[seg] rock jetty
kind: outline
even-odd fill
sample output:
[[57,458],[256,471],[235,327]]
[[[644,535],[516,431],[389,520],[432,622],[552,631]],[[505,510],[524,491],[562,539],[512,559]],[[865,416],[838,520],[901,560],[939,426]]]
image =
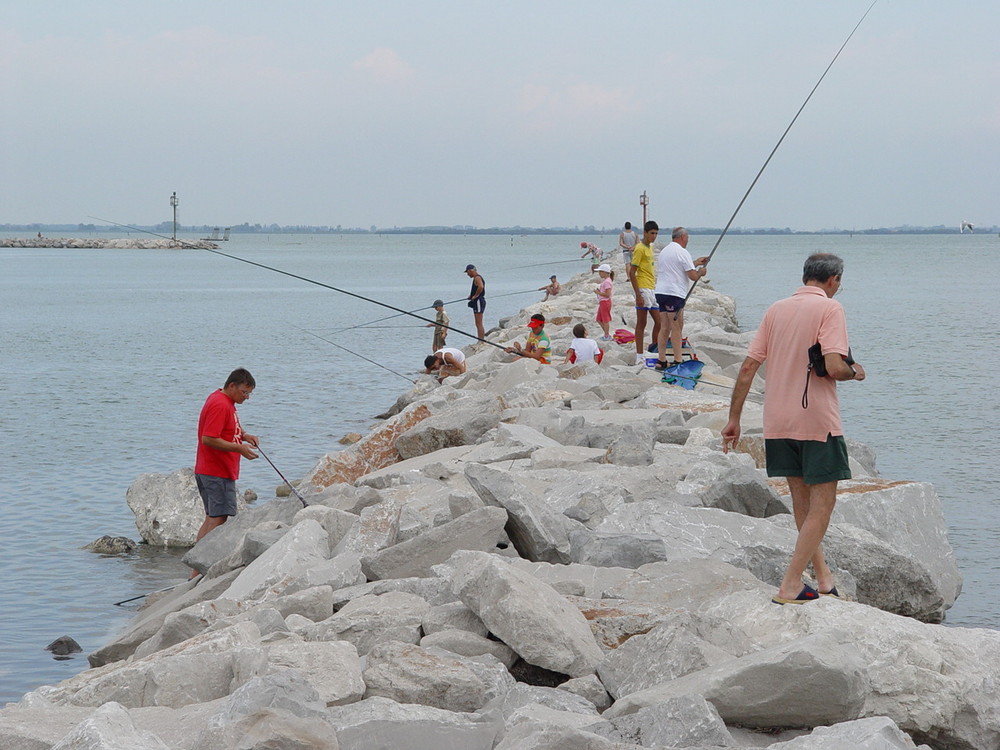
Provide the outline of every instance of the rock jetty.
[[[726,420],[729,389],[749,338],[738,331],[733,301],[704,285],[689,305],[687,331],[706,367],[702,383],[693,391],[665,384],[657,373],[634,364],[634,349],[608,342],[602,364],[560,364],[575,322],[591,322],[596,305],[593,276],[580,274],[556,298],[529,306],[488,334],[499,345],[525,337],[528,315],[542,311],[557,355],[553,366],[513,357],[485,343],[468,348],[468,373],[439,383],[427,375],[393,405],[368,435],[320,459],[298,486],[308,506],[291,497],[251,505],[188,550],[184,561],[204,575],[152,600],[116,639],[88,656],[92,668],[57,685],[41,687],[0,711],[0,748],[77,748],[292,748],[306,750],[602,750],[745,747],[797,750],[983,749],[1000,747],[1000,632],[940,625],[962,586],[933,485],[879,477],[871,448],[849,443],[854,479],[843,484],[825,547],[845,601],[826,597],[802,606],[776,606],[770,601],[796,539],[786,486],[761,472],[760,404],[748,404],[741,452],[722,454],[718,432]],[[128,493],[141,533],[151,543],[191,545],[199,513],[189,469],[170,475],[143,475]],[[631,297],[619,269],[614,315],[630,315]]]
[[218,249],[218,244],[205,240],[189,240],[177,241],[169,239],[98,238],[63,238],[41,237],[39,238],[0,238],[0,248],[60,248],[83,249]]

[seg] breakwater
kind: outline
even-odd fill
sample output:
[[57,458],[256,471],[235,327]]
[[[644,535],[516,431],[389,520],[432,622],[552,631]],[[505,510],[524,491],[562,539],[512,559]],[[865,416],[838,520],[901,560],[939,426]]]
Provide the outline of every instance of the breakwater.
[[0,238],[0,248],[60,248],[83,249],[180,249],[185,248],[208,249],[217,249],[219,245],[207,240],[191,240],[177,241],[169,239],[97,238],[54,238],[45,236],[33,238]]
[[[932,486],[877,477],[871,450],[852,444],[856,481],[845,485],[828,546],[842,586],[857,602],[820,601],[798,609],[771,605],[768,599],[795,538],[784,489],[760,477],[750,413],[744,454],[724,456],[718,450],[718,420],[725,421],[726,383],[745,346],[728,299],[708,289],[693,300],[687,329],[718,383],[688,391],[663,385],[656,374],[632,365],[632,349],[611,347],[602,366],[539,366],[484,347],[470,353],[468,374],[439,386],[427,377],[405,394],[366,438],[319,461],[300,486],[311,507],[280,499],[247,511],[190,552],[189,561],[207,575],[149,607],[118,640],[91,655],[96,668],[54,687],[39,689],[0,715],[0,728],[29,724],[49,746],[75,730],[152,732],[170,747],[219,746],[249,729],[315,737],[314,747],[365,747],[378,736],[399,747],[557,747],[675,747],[683,727],[662,729],[663,717],[703,718],[701,747],[752,737],[751,729],[826,725],[847,736],[908,731],[941,747],[991,746],[990,701],[998,634],[933,626],[957,594],[958,583]],[[564,351],[573,321],[590,319],[595,305],[591,278],[580,275],[554,301],[529,307],[490,335],[498,344],[523,339],[527,314],[544,311],[557,353]],[[170,475],[143,479],[130,501],[166,508],[192,502],[189,480]],[[629,304],[626,285],[619,281],[616,309]]]

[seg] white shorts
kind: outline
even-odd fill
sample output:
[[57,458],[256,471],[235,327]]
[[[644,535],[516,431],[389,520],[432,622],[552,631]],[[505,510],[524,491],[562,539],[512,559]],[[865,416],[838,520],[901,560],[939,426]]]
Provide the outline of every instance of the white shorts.
[[642,298],[643,302],[643,306],[636,306],[636,310],[646,310],[659,311],[659,306],[653,289],[641,288],[638,291]]

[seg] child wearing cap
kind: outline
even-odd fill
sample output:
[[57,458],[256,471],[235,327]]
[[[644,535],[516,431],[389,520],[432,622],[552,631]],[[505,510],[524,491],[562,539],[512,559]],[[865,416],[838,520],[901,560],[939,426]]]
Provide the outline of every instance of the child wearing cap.
[[434,301],[432,306],[436,311],[436,322],[432,324],[428,323],[426,327],[434,327],[432,352],[436,352],[444,347],[449,325],[449,319],[444,310],[444,302],[439,299]]
[[553,297],[558,295],[561,290],[561,286],[557,280],[556,275],[551,275],[549,284],[538,289],[538,291],[545,291],[546,294],[542,301],[546,301],[550,296]]
[[611,341],[609,326],[612,319],[611,312],[614,274],[609,264],[601,264],[597,269],[601,280],[595,292],[599,301],[596,319],[604,332],[601,341]]
[[514,353],[534,359],[544,364],[551,364],[551,343],[548,336],[544,331],[545,317],[541,314],[533,314],[527,325],[531,330],[522,349],[520,342],[515,342],[512,346],[505,349],[508,353]]

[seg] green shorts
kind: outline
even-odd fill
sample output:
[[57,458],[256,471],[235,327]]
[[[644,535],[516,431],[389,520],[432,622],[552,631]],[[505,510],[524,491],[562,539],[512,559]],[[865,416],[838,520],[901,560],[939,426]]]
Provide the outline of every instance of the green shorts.
[[847,479],[851,478],[847,448],[843,436],[828,436],[826,441],[819,441],[784,439],[765,439],[766,472],[769,477],[802,477],[805,483],[812,485]]

